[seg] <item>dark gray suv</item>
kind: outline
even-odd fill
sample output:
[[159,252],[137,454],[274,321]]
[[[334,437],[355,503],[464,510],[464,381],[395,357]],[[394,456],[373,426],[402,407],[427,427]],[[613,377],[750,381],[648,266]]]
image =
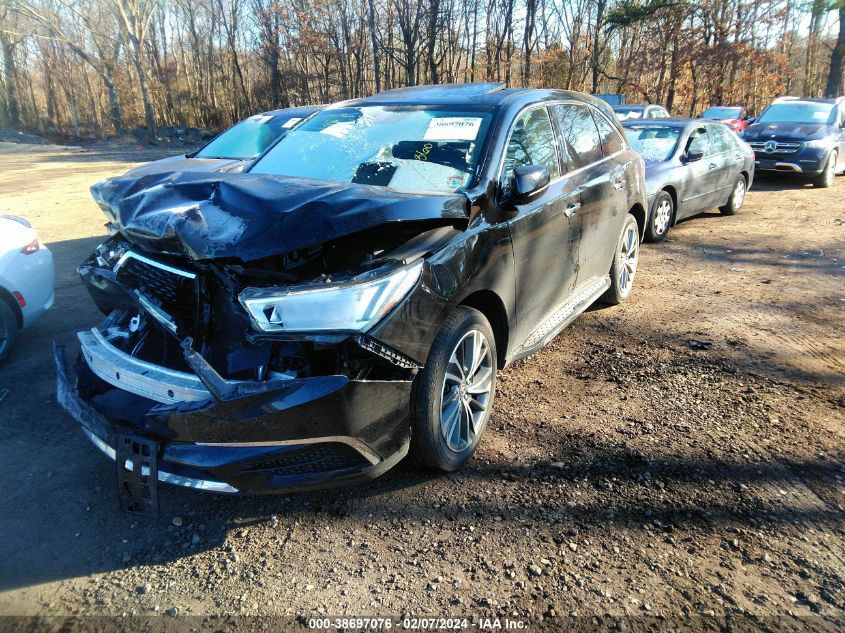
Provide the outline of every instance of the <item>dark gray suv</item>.
[[494,83],[400,89],[327,107],[290,131],[242,174],[176,174],[107,180],[92,189],[116,233],[79,268],[97,305],[107,316],[102,324],[79,334],[81,354],[72,368],[57,349],[59,399],[98,447],[117,460],[124,508],[138,511],[154,497],[157,480],[214,491],[288,490],[331,486],[378,476],[411,452],[426,467],[447,471],[461,467],[475,451],[494,405],[497,369],[537,351],[593,302],[621,303],[631,294],[646,215],[644,162],[630,147],[610,108],[600,100],[575,92],[511,89]]

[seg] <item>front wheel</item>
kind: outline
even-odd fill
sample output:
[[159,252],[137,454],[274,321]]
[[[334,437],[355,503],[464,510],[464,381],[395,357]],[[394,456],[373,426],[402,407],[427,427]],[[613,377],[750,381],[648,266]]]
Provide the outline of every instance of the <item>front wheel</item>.
[[645,234],[646,241],[656,243],[664,240],[669,231],[674,213],[674,206],[672,197],[667,191],[660,191],[657,195],[654,202],[652,213],[647,226]]
[[618,305],[627,299],[631,293],[638,264],[639,250],[639,232],[637,222],[633,215],[628,214],[617,242],[613,260],[610,271],[610,286],[602,298],[604,302],[613,305]]
[[411,456],[421,465],[433,470],[447,472],[456,470],[468,461],[476,449],[487,424],[494,399],[497,364],[495,340],[489,322],[480,311],[460,305],[447,318],[430,351],[424,367],[416,378],[411,405]]
[[821,188],[828,188],[834,185],[838,155],[836,151],[832,151],[830,155],[823,171],[821,175],[816,178],[813,182],[814,186]]
[[739,175],[730,197],[725,205],[720,208],[720,212],[724,215],[734,215],[742,208],[747,191],[747,184],[744,175]]

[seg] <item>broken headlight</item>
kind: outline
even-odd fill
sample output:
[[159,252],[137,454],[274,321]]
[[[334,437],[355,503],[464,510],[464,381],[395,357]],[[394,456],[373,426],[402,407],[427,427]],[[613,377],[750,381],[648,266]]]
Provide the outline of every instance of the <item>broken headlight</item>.
[[310,333],[337,332],[363,332],[378,322],[411,291],[420,277],[423,261],[418,260],[412,264],[395,269],[386,275],[367,280],[319,287],[279,288],[246,288],[239,296],[240,301],[249,313],[254,324],[263,331],[305,332]]

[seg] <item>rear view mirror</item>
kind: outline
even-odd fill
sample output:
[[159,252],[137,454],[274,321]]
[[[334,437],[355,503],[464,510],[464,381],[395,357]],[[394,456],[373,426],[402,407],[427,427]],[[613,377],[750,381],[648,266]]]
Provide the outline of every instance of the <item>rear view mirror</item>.
[[510,179],[510,187],[513,198],[515,202],[520,203],[525,202],[536,196],[548,187],[550,180],[550,175],[546,166],[534,164],[515,167],[512,172]]
[[698,151],[692,150],[687,152],[685,158],[685,162],[695,162],[701,160],[704,156],[703,151]]

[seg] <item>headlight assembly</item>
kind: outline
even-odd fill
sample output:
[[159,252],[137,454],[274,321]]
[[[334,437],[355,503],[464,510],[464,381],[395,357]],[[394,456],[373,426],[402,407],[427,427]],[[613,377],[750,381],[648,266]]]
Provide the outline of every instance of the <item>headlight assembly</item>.
[[419,279],[424,260],[418,260],[414,263],[394,270],[386,275],[369,280],[326,285],[317,287],[267,288],[248,288],[240,293],[239,300],[249,313],[254,324],[261,330],[271,332],[287,332],[320,333],[364,332],[377,323],[413,289]]
[[805,148],[812,149],[827,149],[833,146],[836,141],[838,137],[834,135],[835,136],[831,136],[819,139],[811,140],[804,143]]

